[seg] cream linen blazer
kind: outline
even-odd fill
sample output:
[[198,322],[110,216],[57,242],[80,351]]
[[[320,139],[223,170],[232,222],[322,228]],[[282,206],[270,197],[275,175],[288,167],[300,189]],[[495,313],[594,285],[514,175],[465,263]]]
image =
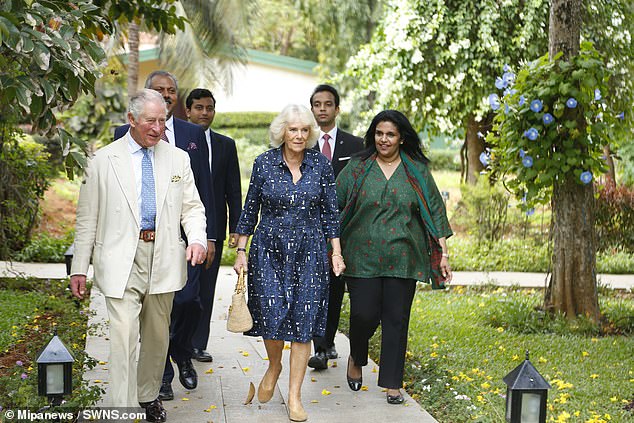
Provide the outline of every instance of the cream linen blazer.
[[[86,274],[92,257],[95,283],[106,297],[122,298],[132,267],[138,243],[143,241],[139,239],[140,219],[132,160],[126,136],[97,151],[90,161],[80,190],[76,221],[75,247],[71,274]],[[157,210],[155,230],[156,235],[149,295],[177,291],[185,285],[187,274],[187,263],[185,258],[186,244],[181,235],[181,224],[188,239],[207,240],[205,210],[196,188],[188,154],[184,151],[160,141],[154,148],[154,166]]]

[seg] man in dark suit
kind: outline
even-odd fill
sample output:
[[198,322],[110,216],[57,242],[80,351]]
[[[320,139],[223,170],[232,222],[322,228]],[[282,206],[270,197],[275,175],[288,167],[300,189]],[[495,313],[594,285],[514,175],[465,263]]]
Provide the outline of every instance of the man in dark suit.
[[[159,92],[164,98],[167,108],[167,119],[162,139],[188,152],[196,186],[205,209],[207,224],[207,255],[205,267],[210,267],[215,255],[216,224],[215,217],[215,197],[213,193],[213,185],[208,164],[208,150],[204,132],[201,127],[174,117],[173,112],[177,102],[177,79],[167,71],[154,71],[146,79],[145,87]],[[169,347],[159,397],[162,401],[171,400],[175,397],[171,385],[174,375],[174,371],[170,358],[178,365],[180,383],[188,390],[195,389],[197,385],[197,375],[192,363],[193,348],[191,340],[202,311],[199,295],[200,289],[200,278],[203,266],[194,266],[188,265],[186,286],[175,294],[171,315]],[[128,130],[128,124],[115,129],[115,139],[122,137]]]
[[190,93],[186,100],[186,112],[190,122],[201,126],[205,131],[206,140],[210,153],[208,161],[211,171],[214,188],[216,209],[216,228],[215,257],[211,267],[202,271],[200,282],[200,296],[202,308],[202,312],[192,339],[193,349],[193,358],[202,362],[210,362],[214,360],[206,350],[209,338],[211,317],[216,284],[228,221],[229,229],[229,238],[228,245],[231,249],[236,246],[237,236],[235,229],[241,213],[242,200],[240,172],[235,140],[210,130],[214,118],[216,102],[212,92],[206,89],[196,88]]
[[[331,162],[336,177],[349,161],[351,156],[363,149],[363,140],[336,127],[336,118],[340,111],[339,106],[340,98],[336,88],[323,84],[316,87],[310,98],[311,109],[320,128],[320,134],[318,142],[315,148],[320,150]],[[339,357],[333,341],[338,327],[345,286],[344,280],[330,272],[330,285],[328,315],[325,335],[313,339],[315,355],[310,358],[308,366],[317,370],[328,369],[328,359],[334,359]]]

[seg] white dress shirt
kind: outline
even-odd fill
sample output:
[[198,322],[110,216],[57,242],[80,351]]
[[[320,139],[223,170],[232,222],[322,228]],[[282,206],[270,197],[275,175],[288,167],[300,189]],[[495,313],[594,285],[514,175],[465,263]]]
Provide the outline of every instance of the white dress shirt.
[[[327,133],[330,137],[328,141],[330,145],[332,157],[334,157],[335,152],[336,140],[337,131],[337,127],[335,126],[328,132]],[[320,133],[318,141],[319,143],[319,152],[323,151],[323,146],[325,141],[323,137],[326,133],[321,130],[320,129]]]
[[210,172],[212,169],[212,154],[211,135],[210,131],[211,132],[209,128],[208,127],[205,131],[205,135],[208,147],[209,157],[208,156],[209,162]]

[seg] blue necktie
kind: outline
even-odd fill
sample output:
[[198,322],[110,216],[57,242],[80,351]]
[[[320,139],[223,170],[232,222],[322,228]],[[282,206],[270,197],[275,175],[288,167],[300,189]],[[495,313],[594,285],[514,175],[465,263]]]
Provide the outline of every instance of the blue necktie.
[[154,230],[155,228],[156,205],[155,194],[155,184],[151,159],[147,148],[142,148],[143,155],[142,164],[142,179],[141,202],[141,230]]

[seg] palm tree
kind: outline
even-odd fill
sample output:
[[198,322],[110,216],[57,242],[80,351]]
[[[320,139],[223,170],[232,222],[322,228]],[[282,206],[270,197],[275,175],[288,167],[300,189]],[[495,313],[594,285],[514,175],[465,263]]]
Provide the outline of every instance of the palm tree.
[[[174,35],[159,33],[159,45],[160,49],[159,62],[162,68],[167,69],[177,77],[181,87],[192,87],[199,86],[214,87],[221,84],[226,91],[230,93],[233,67],[245,61],[246,53],[240,42],[241,35],[246,33],[250,17],[255,13],[257,0],[181,0],[174,3],[179,15],[188,19],[184,31],[179,31]],[[142,26],[131,23],[127,28],[128,50],[128,93],[136,90],[138,78],[139,31]]]

